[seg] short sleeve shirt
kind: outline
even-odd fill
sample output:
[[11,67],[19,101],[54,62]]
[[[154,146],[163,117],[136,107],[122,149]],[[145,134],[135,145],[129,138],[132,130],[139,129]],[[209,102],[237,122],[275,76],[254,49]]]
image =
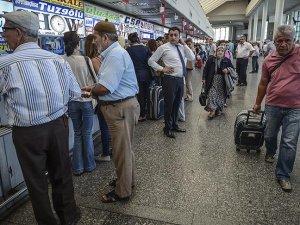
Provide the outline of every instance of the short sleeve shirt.
[[271,53],[266,57],[262,67],[262,77],[266,78],[270,80],[267,87],[266,98],[266,104],[269,105],[288,108],[300,108],[300,94],[299,90],[300,84],[300,48],[296,47],[293,51],[291,56],[270,76],[269,71],[280,62],[284,58],[277,54],[277,50]]
[[254,51],[254,50],[253,46],[249,43],[247,42],[242,43],[244,44],[238,44],[237,49],[237,58],[245,58],[249,56],[250,51]]

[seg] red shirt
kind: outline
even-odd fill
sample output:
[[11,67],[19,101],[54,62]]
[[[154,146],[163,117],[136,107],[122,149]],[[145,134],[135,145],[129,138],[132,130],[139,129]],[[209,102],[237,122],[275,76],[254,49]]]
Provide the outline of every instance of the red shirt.
[[270,80],[267,86],[266,97],[266,104],[269,105],[282,107],[289,108],[300,108],[300,48],[296,47],[295,48],[291,54],[293,55],[285,61],[277,70],[273,72],[270,79],[269,71],[281,61],[283,57],[278,55],[276,50],[267,56],[264,62],[262,68],[262,77],[268,78]]

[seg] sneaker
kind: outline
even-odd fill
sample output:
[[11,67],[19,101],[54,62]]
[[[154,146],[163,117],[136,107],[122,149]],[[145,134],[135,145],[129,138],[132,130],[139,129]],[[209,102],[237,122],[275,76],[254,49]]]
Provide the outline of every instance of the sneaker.
[[210,111],[208,115],[208,120],[209,120],[213,119],[215,115],[215,111]]
[[265,158],[265,162],[272,163],[275,161],[275,157],[269,154],[266,154]]
[[290,181],[286,179],[279,179],[277,180],[283,191],[287,192],[291,192],[292,191],[292,187]]
[[111,159],[109,155],[107,156],[102,156],[95,158],[96,161],[103,162],[107,162],[111,161]]

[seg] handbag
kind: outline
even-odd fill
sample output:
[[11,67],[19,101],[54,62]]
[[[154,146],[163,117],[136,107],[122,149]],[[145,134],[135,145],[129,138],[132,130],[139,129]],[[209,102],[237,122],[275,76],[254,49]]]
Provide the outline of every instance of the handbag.
[[201,92],[199,97],[199,101],[201,106],[206,106],[206,103],[207,97],[205,93],[204,83],[202,86]]

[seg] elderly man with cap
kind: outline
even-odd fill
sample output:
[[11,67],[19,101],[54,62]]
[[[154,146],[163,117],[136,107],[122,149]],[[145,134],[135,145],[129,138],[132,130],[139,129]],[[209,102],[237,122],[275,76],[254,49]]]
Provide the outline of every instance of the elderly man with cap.
[[136,124],[137,124],[140,112],[140,107],[136,97],[138,90],[138,86],[134,66],[132,61],[127,51],[121,47],[118,41],[118,37],[114,24],[107,21],[101,21],[94,26],[94,33],[98,47],[102,51],[101,56],[103,60],[100,69],[98,73],[99,77],[97,85],[83,88],[83,90],[90,92],[92,96],[99,98],[102,112],[108,124],[112,140],[112,155],[116,170],[117,179],[110,183],[116,189],[101,197],[102,202],[106,203],[124,200],[128,200],[132,193],[132,188],[135,184],[135,161],[133,149],[133,138]]
[[[81,91],[69,65],[59,56],[41,49],[36,43],[39,27],[39,19],[34,13],[23,11],[19,11],[0,15],[6,19],[3,28],[3,35],[13,53],[0,58],[0,94],[4,95],[10,124],[12,125],[12,132],[13,140],[31,200],[36,220],[39,225],[52,225],[56,224],[69,225],[76,224],[80,218],[80,211],[75,202],[68,145],[68,121],[65,115],[68,101],[80,97]],[[48,193],[48,181],[45,174],[47,170],[52,187],[52,197],[53,205],[60,222],[58,223],[53,213]]]

